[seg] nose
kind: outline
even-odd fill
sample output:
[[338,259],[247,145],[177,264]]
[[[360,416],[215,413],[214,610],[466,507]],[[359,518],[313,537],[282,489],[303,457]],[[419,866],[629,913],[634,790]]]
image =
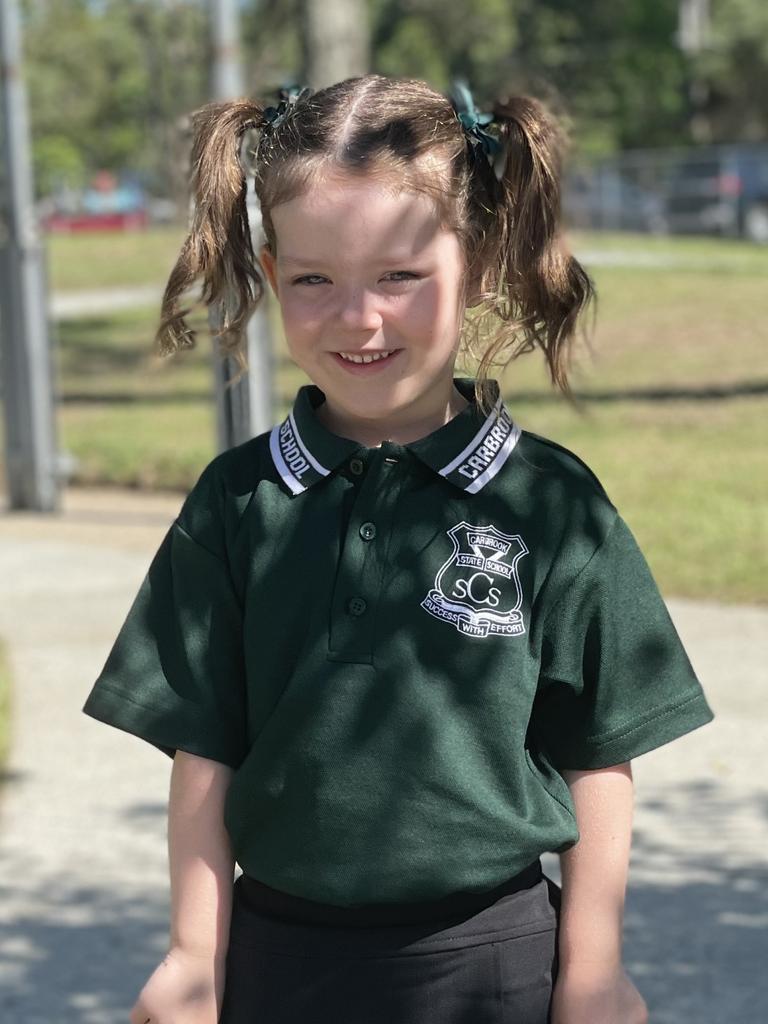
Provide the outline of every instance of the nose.
[[338,318],[341,326],[350,330],[375,330],[380,328],[382,324],[382,317],[377,304],[377,296],[364,287],[351,287],[339,293]]

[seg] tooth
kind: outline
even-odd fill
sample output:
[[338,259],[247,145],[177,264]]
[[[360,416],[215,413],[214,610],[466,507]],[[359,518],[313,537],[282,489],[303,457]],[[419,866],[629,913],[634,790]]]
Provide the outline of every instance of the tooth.
[[344,359],[358,364],[367,363],[387,358],[391,355],[391,350],[362,354],[356,354],[341,352],[337,353]]

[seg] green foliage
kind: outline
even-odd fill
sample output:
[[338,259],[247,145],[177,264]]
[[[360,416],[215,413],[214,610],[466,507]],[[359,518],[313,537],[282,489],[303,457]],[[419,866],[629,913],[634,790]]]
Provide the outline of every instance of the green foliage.
[[691,130],[693,85],[698,86],[705,96],[702,114],[712,142],[767,139],[768,131],[768,93],[763,85],[768,79],[768,7],[763,0],[710,0],[711,28],[700,55],[685,55],[678,46],[679,0],[634,0],[621,4],[600,0],[517,0],[521,39],[519,62],[523,80],[567,98],[566,106],[578,128],[578,143],[585,153],[598,155],[620,149],[686,144],[694,141]]
[[447,7],[436,0],[372,0],[374,70],[387,74],[422,77],[438,88],[447,89],[452,76],[470,76],[473,85],[480,90],[493,88],[498,83],[498,75],[513,51],[517,34],[514,7],[508,0],[467,0]]
[[159,193],[178,194],[184,185],[183,140],[178,129],[179,118],[207,100],[207,15],[201,4],[172,0],[160,5],[154,0],[105,0],[97,6],[77,0],[61,3],[50,0],[29,0],[25,6],[24,37],[27,87],[30,99],[35,178],[38,194],[46,193],[58,183],[81,184],[98,170],[145,172]]
[[476,92],[488,98],[509,91],[530,92],[548,101],[560,117],[573,125],[574,142],[585,155],[603,154],[624,147],[679,143],[685,117],[684,60],[676,45],[677,0],[638,0],[620,5],[602,0],[465,0],[447,7],[439,0],[372,0],[375,69],[390,74],[416,75],[443,89],[452,75],[466,75]]
[[399,77],[411,77],[414,73],[412,69],[416,66],[420,67],[420,77],[435,85],[445,86],[448,75],[446,63],[446,56],[430,26],[421,16],[408,16],[397,22],[389,38],[384,41],[376,54],[376,62],[374,70],[381,74]]
[[34,148],[35,174],[38,191],[44,195],[50,193],[58,186],[63,185],[72,189],[77,189],[86,185],[87,179],[85,156],[81,148],[71,139],[53,131],[49,134],[44,134],[36,140]]
[[284,83],[302,76],[303,60],[301,31],[302,17],[301,11],[303,0],[260,0],[244,7],[241,14],[243,61],[247,92],[265,99]]
[[711,38],[708,45],[693,63],[693,68],[712,91],[710,120],[715,137],[733,138],[734,126],[742,138],[762,141],[768,137],[768,39],[768,4],[754,0],[712,0]]

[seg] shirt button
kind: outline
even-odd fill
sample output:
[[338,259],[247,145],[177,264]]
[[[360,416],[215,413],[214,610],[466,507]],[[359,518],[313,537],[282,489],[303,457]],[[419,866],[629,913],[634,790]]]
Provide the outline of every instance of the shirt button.
[[348,610],[351,615],[355,616],[359,616],[363,614],[367,607],[366,601],[360,597],[352,597],[348,603]]
[[364,522],[359,529],[360,536],[365,540],[368,541],[372,540],[376,535],[376,527],[374,523],[370,522]]
[[355,475],[362,475],[364,468],[364,464],[362,460],[358,458],[354,458],[350,460],[349,467],[351,472]]

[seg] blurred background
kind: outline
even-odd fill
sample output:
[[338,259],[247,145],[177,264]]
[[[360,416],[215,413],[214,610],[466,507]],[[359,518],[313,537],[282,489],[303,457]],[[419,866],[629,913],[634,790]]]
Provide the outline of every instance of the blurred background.
[[[768,1018],[768,879],[765,862],[768,797],[755,761],[763,752],[768,622],[768,4],[761,0],[313,0],[1,0],[0,155],[0,770],[11,749],[11,674],[15,681],[15,751],[0,779],[6,814],[0,834],[0,888],[12,926],[0,941],[9,1021],[108,1023],[122,1018],[165,941],[164,807],[151,795],[169,766],[78,713],[154,550],[189,488],[216,452],[281,420],[305,377],[287,358],[276,304],[267,300],[249,325],[250,380],[226,390],[229,371],[214,352],[205,309],[192,314],[198,347],[165,359],[152,350],[162,291],[185,236],[189,207],[189,113],[211,99],[249,94],[271,103],[286,84],[324,85],[366,71],[423,78],[444,92],[456,76],[468,80],[481,110],[506,92],[535,94],[562,120],[570,138],[563,183],[563,215],[571,247],[595,281],[599,297],[592,345],[577,345],[573,377],[577,409],[552,390],[538,354],[525,355],[499,376],[508,406],[518,424],[567,446],[592,466],[639,540],[718,714],[715,725],[641,760],[644,777],[627,921],[629,963],[658,1024],[745,1024]],[[99,909],[97,923],[82,917],[86,906]]]
[[[768,380],[765,352],[768,290],[768,8],[762,0],[583,0],[457,0],[446,7],[440,0],[210,0],[21,0],[20,66],[27,91],[33,193],[46,269],[58,475],[68,486],[112,485],[183,492],[226,439],[218,429],[210,345],[202,312],[197,350],[161,360],[151,350],[161,291],[185,234],[188,206],[188,113],[214,96],[249,93],[269,100],[288,81],[322,85],[364,71],[423,77],[442,90],[458,75],[468,79],[482,108],[499,92],[529,92],[547,101],[570,133],[562,203],[572,247],[594,278],[600,297],[593,349],[577,352],[574,387],[584,402],[579,413],[550,391],[540,358],[531,354],[512,365],[502,378],[514,415],[523,426],[555,438],[591,463],[636,530],[666,591],[732,601],[765,600],[766,490],[764,435]],[[265,339],[274,354],[268,387],[273,405],[249,430],[257,433],[282,415],[303,376],[286,360],[276,310],[270,308]]]

